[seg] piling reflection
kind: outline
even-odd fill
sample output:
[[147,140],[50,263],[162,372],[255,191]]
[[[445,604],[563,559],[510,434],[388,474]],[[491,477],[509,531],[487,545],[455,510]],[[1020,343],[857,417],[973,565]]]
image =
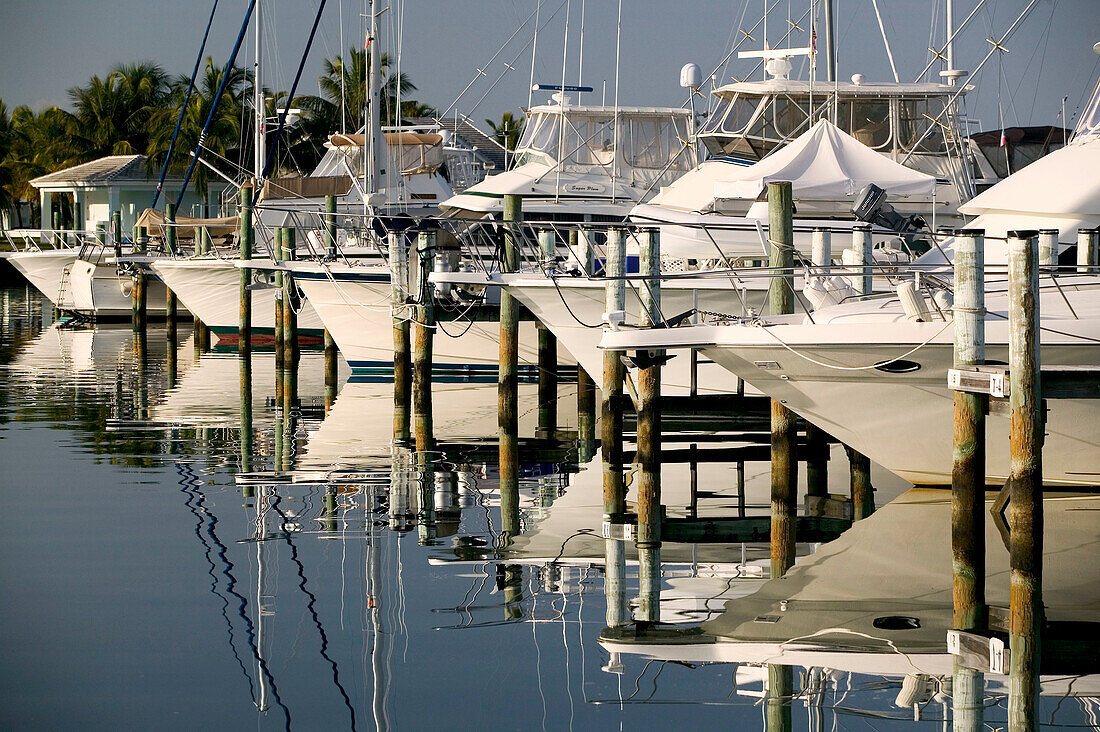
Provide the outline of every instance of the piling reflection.
[[[73,442],[120,460],[147,460],[143,480],[169,474],[171,507],[147,528],[174,563],[178,593],[147,615],[175,645],[199,645],[219,686],[208,698],[234,727],[419,728],[438,720],[439,710],[421,701],[428,686],[450,701],[449,726],[485,725],[484,701],[470,690],[498,689],[524,705],[514,724],[538,728],[629,728],[680,723],[759,729],[845,729],[865,719],[894,727],[920,722],[969,730],[1003,726],[1007,716],[1005,675],[969,668],[947,652],[946,636],[952,621],[948,494],[918,490],[886,504],[832,542],[828,523],[852,514],[846,470],[835,470],[822,488],[822,452],[803,475],[816,486],[794,517],[794,565],[782,580],[770,580],[771,467],[758,454],[767,447],[745,434],[720,451],[701,434],[664,446],[661,546],[636,546],[632,529],[636,472],[585,461],[581,399],[576,417],[570,411],[574,393],[563,384],[555,441],[529,439],[538,430],[536,385],[519,385],[516,487],[505,490],[498,466],[496,385],[435,384],[432,451],[415,452],[393,440],[393,383],[347,383],[328,401],[322,354],[301,354],[297,399],[286,405],[283,376],[271,353],[255,350],[246,366],[233,354],[199,354],[181,344],[172,386],[165,338],[151,328],[143,364],[126,326],[40,333],[43,313],[4,303],[19,321],[6,322],[0,353],[11,354],[0,406],[8,418],[64,424]],[[1055,725],[1086,727],[1097,719],[1100,679],[1089,666],[1096,603],[1094,496],[1066,493],[1048,497],[1047,601],[1049,650],[1043,662],[1041,717]],[[1006,603],[1005,548],[990,528],[990,604]],[[201,629],[184,642],[172,634],[181,617]],[[114,496],[105,490],[96,498],[112,511]],[[620,487],[605,504],[605,478]],[[833,461],[845,459],[839,446],[826,454]]]

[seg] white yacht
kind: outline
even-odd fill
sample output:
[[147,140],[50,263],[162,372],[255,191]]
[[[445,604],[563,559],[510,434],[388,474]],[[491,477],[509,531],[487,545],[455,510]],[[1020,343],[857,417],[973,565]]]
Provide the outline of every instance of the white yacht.
[[[736,318],[727,323],[660,330],[607,333],[602,345],[614,349],[696,347],[713,360],[898,475],[921,485],[951,483],[952,392],[948,389],[946,373],[952,362],[953,328],[949,305],[924,318],[915,317],[896,296],[838,304],[807,315]],[[1072,143],[1032,164],[973,199],[962,212],[977,215],[969,227],[986,231],[985,262],[991,268],[1006,262],[1003,236],[1008,230],[1026,228],[1057,229],[1061,242],[1075,241],[1077,229],[1100,226],[1100,185],[1078,173],[1100,165],[1100,86],[1081,117]],[[1095,273],[1042,277],[1039,298],[1042,363],[1050,366],[1096,364],[1100,334],[1100,282]],[[1100,405],[1094,400],[1059,399],[1050,401],[1043,455],[1044,482],[1065,485],[1100,485]],[[987,358],[1007,361],[1007,297],[1003,281],[988,275],[986,299]],[[1008,475],[1007,419],[991,415],[987,421],[987,481],[1002,482]],[[918,264],[935,267],[951,256],[951,245],[929,252]]]
[[489,177],[441,204],[445,215],[463,218],[501,217],[504,194],[521,195],[524,217],[536,221],[623,221],[631,208],[691,169],[696,161],[691,139],[692,125],[690,110],[675,108],[573,105],[562,92],[555,93],[553,102],[527,109],[527,121],[510,170]]
[[[959,130],[958,100],[971,88],[932,83],[870,83],[857,74],[851,82],[829,83],[787,79],[783,74],[764,81],[741,81],[716,89],[717,105],[697,136],[712,157],[631,210],[630,219],[642,225],[661,225],[663,251],[681,256],[714,257],[719,250],[726,257],[760,258],[761,253],[760,224],[767,221],[767,206],[759,191],[745,184],[746,166],[774,174],[769,160],[780,155],[776,168],[798,161],[783,156],[794,139],[828,119],[843,133],[888,160],[932,177],[936,185],[890,200],[900,216],[920,215],[930,227],[960,225],[959,206],[974,194],[973,168],[968,145]],[[795,247],[809,255],[811,229],[824,226],[843,231],[861,223],[852,212],[858,188],[843,195],[795,191]],[[877,239],[893,238],[897,234],[881,231]]]
[[[132,278],[107,262],[115,253],[102,241],[98,241],[96,232],[22,230],[4,233],[13,249],[1,254],[60,310],[88,317],[112,318],[129,317],[132,312]],[[165,310],[165,289],[162,283],[153,281],[147,288],[147,313],[154,317],[163,317]],[[125,251],[131,251],[131,242],[125,242]]]

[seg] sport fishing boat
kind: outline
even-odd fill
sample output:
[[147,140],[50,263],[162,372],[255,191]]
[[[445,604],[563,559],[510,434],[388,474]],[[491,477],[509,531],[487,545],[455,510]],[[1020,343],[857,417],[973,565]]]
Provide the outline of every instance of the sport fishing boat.
[[442,203],[443,215],[459,218],[502,217],[504,195],[520,195],[525,217],[543,221],[623,221],[632,207],[691,169],[697,160],[690,140],[693,131],[690,110],[677,108],[573,105],[565,92],[557,91],[552,102],[527,109],[527,120],[510,170],[493,175]]
[[[888,469],[917,484],[950,484],[951,476],[952,391],[947,387],[947,371],[953,363],[953,323],[945,286],[936,284],[937,278],[922,277],[920,287],[909,281],[921,300],[892,295],[842,303],[804,315],[732,318],[721,323],[660,330],[608,332],[601,346],[617,350],[692,347]],[[1100,166],[1100,86],[1086,108],[1069,145],[1046,156],[974,198],[962,211],[976,217],[968,226],[985,232],[985,260],[989,273],[1006,261],[1005,234],[1012,229],[1033,228],[1057,231],[1056,259],[1078,238],[1078,230],[1100,227],[1100,185],[1075,173]],[[1095,364],[1100,334],[1100,281],[1094,271],[1078,274],[1054,273],[1041,278],[1038,302],[1042,363],[1049,366]],[[1049,401],[1043,455],[1043,482],[1062,485],[1100,485],[1100,404],[1090,399],[1057,399]],[[986,350],[988,359],[1007,361],[1007,294],[1003,276],[986,275]],[[987,482],[1002,482],[1008,476],[1008,420],[991,414],[987,421]],[[952,255],[951,242],[916,261],[921,269],[943,268]]]
[[[132,280],[128,273],[120,273],[113,262],[116,250],[108,246],[102,232],[84,232],[40,230],[4,232],[13,250],[0,253],[60,310],[89,318],[106,318],[129,317],[132,312]],[[163,317],[165,310],[165,289],[162,283],[152,282],[147,292],[147,313],[153,317]],[[124,251],[131,251],[132,243],[127,241],[118,246]]]
[[[752,182],[762,177],[787,181],[797,174],[807,152],[792,150],[793,140],[829,121],[829,136],[835,139],[837,130],[883,158],[934,178],[934,185],[904,191],[891,201],[900,216],[921,215],[931,227],[952,226],[963,222],[958,207],[974,195],[968,147],[959,130],[958,98],[971,88],[933,83],[866,83],[859,74],[853,82],[826,83],[787,79],[784,73],[767,80],[736,82],[714,90],[719,102],[698,135],[712,157],[632,210],[629,218],[639,224],[661,226],[663,251],[678,257],[761,257],[761,225],[767,226],[767,205]],[[842,232],[862,223],[852,211],[860,190],[818,190],[810,186],[795,192],[794,246],[808,256],[812,230],[823,226]],[[896,238],[897,233],[881,229],[876,239]],[[817,148],[808,137],[806,148]]]
[[[770,158],[756,165],[740,168],[739,185],[752,190],[754,199],[770,180],[791,181],[794,191],[809,200],[837,200],[876,183],[882,191],[901,196],[931,194],[937,179],[894,162],[851,137],[823,119]],[[585,276],[592,271],[587,252],[574,251],[561,262],[542,262],[516,274],[453,273],[433,274],[435,281],[468,284],[487,281],[503,286],[539,318],[592,375],[601,373],[602,354],[598,349],[603,319],[605,279]],[[770,279],[766,272],[749,268],[733,268],[712,242],[690,251],[677,247],[674,234],[671,253],[666,248],[672,226],[659,226],[663,273],[661,310],[667,320],[694,310],[746,316],[763,310]],[[730,379],[708,359],[692,356],[674,358],[665,369],[661,388],[666,395],[728,392]],[[624,327],[636,327],[640,313],[639,282],[627,288]],[[767,251],[767,201],[763,201],[762,221],[755,224],[757,256]],[[900,249],[878,250],[879,256],[896,261],[909,258]],[[628,262],[637,261],[638,241],[633,235],[627,241]],[[838,242],[851,241],[851,227],[834,232]],[[815,229],[832,231],[836,222],[815,220]],[[795,290],[802,291],[801,277]],[[594,232],[583,235],[594,240]]]

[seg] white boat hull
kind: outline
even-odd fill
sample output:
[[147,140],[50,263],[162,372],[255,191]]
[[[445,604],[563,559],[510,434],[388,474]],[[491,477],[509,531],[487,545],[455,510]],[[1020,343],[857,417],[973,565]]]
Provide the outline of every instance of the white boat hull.
[[[555,281],[540,275],[501,275],[501,280],[508,291],[529,309],[577,359],[580,365],[597,380],[601,379],[604,352],[598,348],[604,333],[601,324],[605,307],[605,283],[584,278],[559,278]],[[735,289],[727,280],[703,282],[697,290],[684,287],[661,287],[661,310],[668,318],[695,308],[738,316],[746,313],[749,308],[761,307],[765,291],[754,289]],[[662,395],[687,395],[691,393],[692,377],[692,359],[689,351],[678,351],[662,370]],[[696,363],[696,393],[730,393],[736,389],[736,379],[701,354]],[[637,326],[640,309],[638,298],[628,286],[625,326]],[[636,368],[630,376],[636,381]]]
[[[239,324],[240,300],[240,271],[232,261],[211,259],[165,259],[152,262],[150,266],[165,285],[173,291],[188,310],[212,330],[222,344],[235,343]],[[254,343],[274,336],[276,288],[252,289],[252,326]],[[300,338],[319,339],[323,328],[320,318],[308,302],[304,302],[298,313],[298,330]]]
[[70,293],[62,290],[62,282],[65,274],[77,259],[78,253],[72,250],[59,249],[53,250],[18,252],[10,252],[5,255],[9,262],[37,289],[57,307],[64,309],[72,307],[73,303]]
[[[308,273],[296,268],[295,279],[333,338],[354,372],[362,372],[377,369],[393,369],[394,356],[389,269],[381,267],[364,267],[354,274],[341,273],[330,275],[319,270]],[[499,324],[493,321],[471,322],[439,323],[433,343],[432,368],[471,377],[480,376],[496,378],[499,361]],[[538,358],[535,323],[521,322],[519,328],[519,361],[522,369],[534,376]],[[571,357],[559,349],[559,363],[573,363]]]

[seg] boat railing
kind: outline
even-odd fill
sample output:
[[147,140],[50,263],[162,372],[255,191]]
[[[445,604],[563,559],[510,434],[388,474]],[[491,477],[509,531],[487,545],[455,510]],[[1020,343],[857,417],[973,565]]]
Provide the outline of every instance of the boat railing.
[[9,250],[15,252],[34,252],[56,250],[79,250],[86,242],[94,240],[96,232],[66,229],[20,229],[8,230],[3,230],[4,240]]

